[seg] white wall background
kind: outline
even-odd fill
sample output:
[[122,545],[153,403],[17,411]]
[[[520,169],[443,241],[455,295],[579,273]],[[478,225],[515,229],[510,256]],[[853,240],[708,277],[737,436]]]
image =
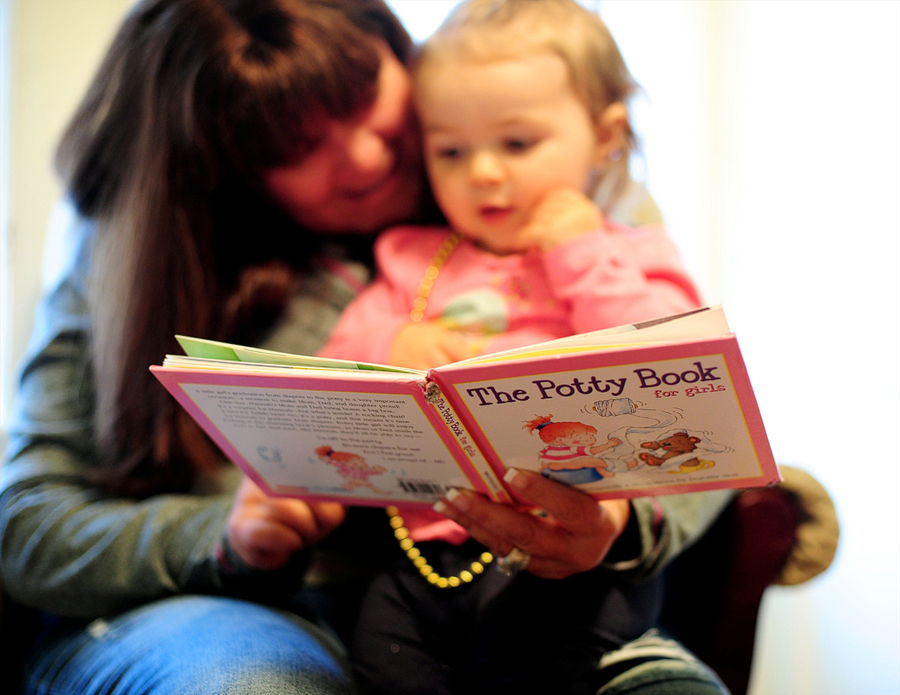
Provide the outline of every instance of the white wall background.
[[[601,9],[648,98],[641,104],[639,130],[645,133],[649,185],[669,218],[671,229],[713,302],[723,302],[742,345],[777,459],[810,470],[834,496],[842,524],[842,543],[836,563],[827,574],[800,588],[773,590],[767,595],[752,687],[755,694],[884,695],[900,693],[900,457],[893,451],[900,432],[900,284],[900,2],[631,2],[602,0]],[[891,453],[881,455],[881,441],[888,441]]]
[[[900,433],[900,18],[900,4],[894,0],[763,1],[601,0],[598,5],[648,96],[636,105],[636,118],[645,143],[647,181],[666,214],[670,228],[710,302],[722,302],[741,341],[777,459],[810,470],[833,494],[843,523],[842,549],[829,573],[800,588],[771,590],[766,597],[752,688],[754,695],[900,695],[900,457],[896,454]],[[0,147],[0,412],[9,404],[12,371],[30,331],[32,306],[38,294],[44,227],[58,187],[49,164],[54,143],[97,62],[110,33],[131,0],[0,0],[0,37],[6,20],[11,43],[0,63]],[[454,2],[439,0],[392,0],[416,37],[425,37]]]

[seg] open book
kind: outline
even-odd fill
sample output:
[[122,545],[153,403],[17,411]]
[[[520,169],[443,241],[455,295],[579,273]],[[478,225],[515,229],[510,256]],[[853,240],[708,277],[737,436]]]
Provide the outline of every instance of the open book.
[[365,505],[431,504],[452,487],[471,488],[497,501],[516,502],[502,478],[509,467],[536,471],[604,499],[766,485],[780,479],[735,336],[729,330],[720,306],[664,319],[573,336],[450,364],[427,372],[289,354],[178,336],[187,356],[170,356],[150,369],[234,463],[271,494]]

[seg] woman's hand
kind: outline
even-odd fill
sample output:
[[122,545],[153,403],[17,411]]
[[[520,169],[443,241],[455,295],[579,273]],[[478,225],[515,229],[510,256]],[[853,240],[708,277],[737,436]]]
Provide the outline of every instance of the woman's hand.
[[263,570],[273,570],[284,566],[292,554],[314,545],[337,528],[345,517],[345,510],[342,505],[332,502],[307,503],[297,499],[277,498],[268,495],[245,476],[235,495],[234,503],[227,521],[227,535],[230,546],[242,561],[252,567]]
[[546,251],[591,232],[597,231],[603,228],[603,216],[595,204],[584,194],[574,189],[560,188],[547,193],[531,212],[528,223],[521,229],[519,239],[523,249],[537,249]]
[[486,546],[498,557],[506,556],[515,546],[532,556],[527,570],[542,578],[560,579],[592,569],[603,561],[613,544],[625,529],[631,511],[628,500],[613,500],[599,502],[587,494],[532,472],[510,470],[506,479],[519,494],[545,511],[549,516],[538,515],[503,504],[491,502],[471,491],[457,489],[435,507],[468,530],[471,536]]
[[425,370],[476,356],[478,348],[474,342],[465,338],[460,332],[449,329],[434,321],[424,321],[418,323],[410,322],[398,331],[393,341],[389,356],[389,363],[394,366]]

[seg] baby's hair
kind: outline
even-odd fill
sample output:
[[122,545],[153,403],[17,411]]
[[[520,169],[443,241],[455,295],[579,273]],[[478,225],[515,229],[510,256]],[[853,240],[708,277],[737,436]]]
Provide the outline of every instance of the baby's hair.
[[528,422],[523,426],[531,433],[537,431],[541,440],[547,443],[551,442],[560,437],[565,437],[580,431],[586,431],[596,434],[597,430],[593,426],[578,422],[552,422],[552,415],[546,416],[539,416]]
[[[609,30],[597,14],[586,9],[574,0],[468,0],[455,8],[421,49],[415,64],[415,70],[446,50],[469,59],[486,61],[518,57],[534,52],[549,51],[559,56],[566,64],[573,89],[595,123],[610,104],[620,102],[627,106],[638,88]],[[637,137],[629,121],[626,126],[623,148],[609,165],[590,193],[594,195],[602,180],[604,190],[611,191],[607,199],[599,202],[607,213],[629,182],[629,158],[638,148]]]

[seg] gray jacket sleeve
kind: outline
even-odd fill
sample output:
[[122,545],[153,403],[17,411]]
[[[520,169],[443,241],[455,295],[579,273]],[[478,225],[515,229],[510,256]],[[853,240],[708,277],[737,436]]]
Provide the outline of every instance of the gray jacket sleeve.
[[235,480],[224,468],[222,478],[206,482],[206,494],[157,496],[143,501],[110,496],[92,486],[84,473],[99,462],[93,431],[94,389],[89,353],[89,314],[87,292],[92,224],[76,217],[67,233],[74,236],[74,256],[56,286],[44,298],[36,316],[36,326],[23,364],[12,416],[8,426],[9,441],[0,472],[0,576],[4,590],[17,602],[64,616],[90,618],[105,615],[164,596],[186,592],[216,593],[234,589],[236,571],[221,543]]
[[[15,601],[58,615],[88,619],[108,615],[167,596],[184,593],[229,594],[273,603],[300,585],[307,556],[301,554],[278,572],[263,572],[244,566],[227,545],[224,528],[241,473],[226,462],[219,473],[199,481],[193,494],[167,494],[141,500],[112,496],[92,485],[86,473],[100,465],[94,430],[94,383],[90,354],[89,282],[94,223],[72,214],[61,216],[67,227],[62,235],[72,252],[57,281],[41,302],[35,319],[35,327],[23,365],[8,433],[9,440],[0,471],[0,583]],[[267,342],[268,347],[312,354],[318,349],[355,290],[341,275],[323,268],[307,277]],[[368,274],[361,266],[352,271],[363,284]]]
[[702,536],[736,494],[733,490],[718,491],[640,498],[631,500],[632,512],[636,522],[638,538],[638,554],[631,559],[614,561],[606,563],[609,568],[633,574],[637,578],[653,575],[663,570],[670,561]]

